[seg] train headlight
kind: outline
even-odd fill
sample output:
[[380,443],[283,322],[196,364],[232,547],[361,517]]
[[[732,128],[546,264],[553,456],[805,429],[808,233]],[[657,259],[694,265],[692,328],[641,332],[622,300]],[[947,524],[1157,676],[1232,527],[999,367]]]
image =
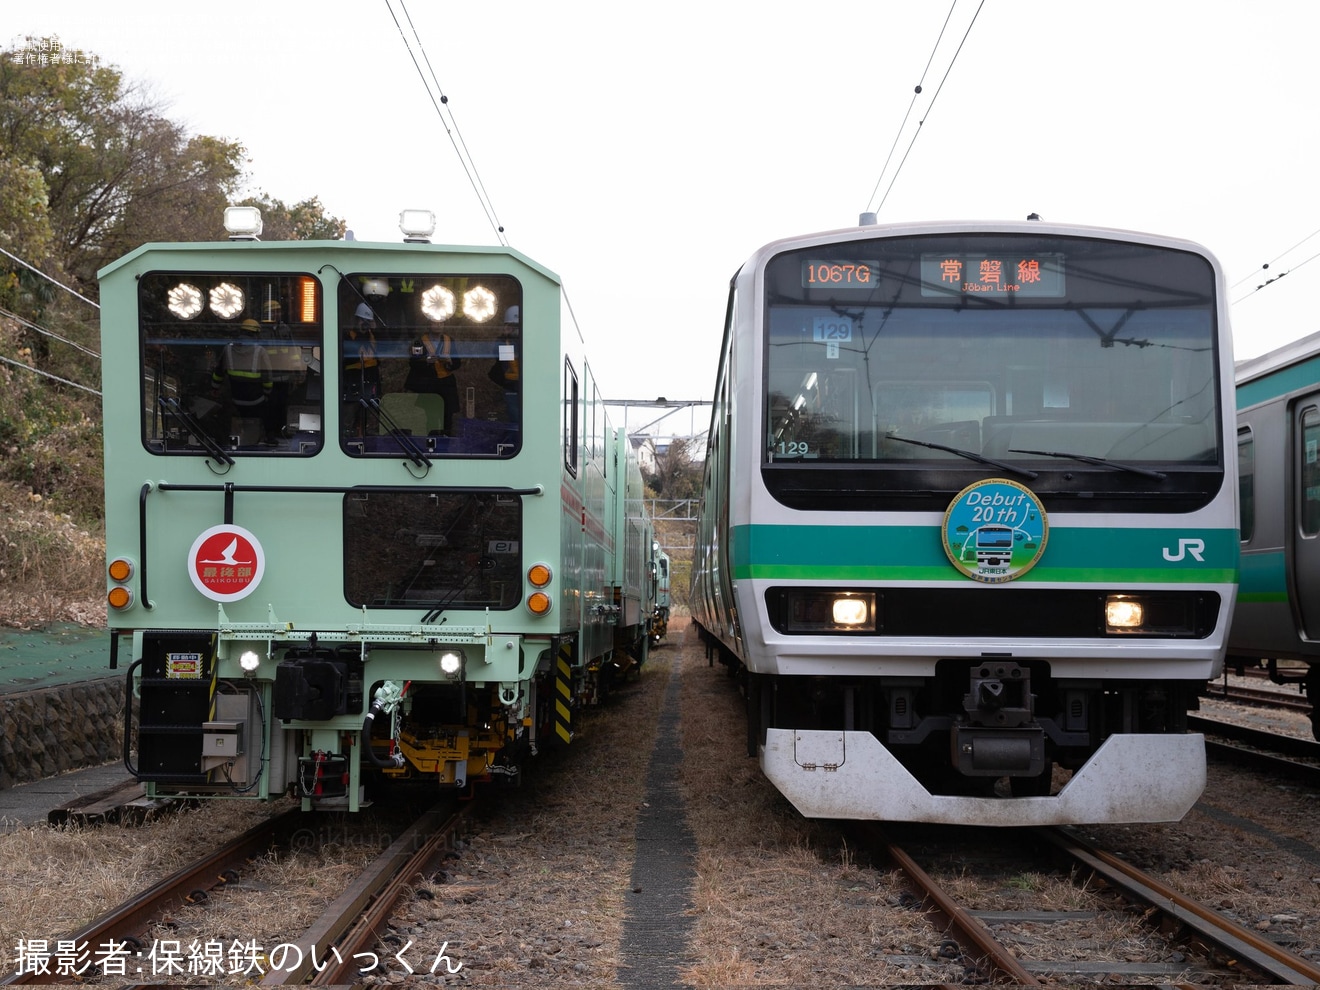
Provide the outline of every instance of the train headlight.
[[453,676],[461,670],[463,663],[463,657],[461,653],[453,651],[449,651],[442,654],[439,658],[439,666],[442,673],[449,676]]
[[250,676],[254,675],[260,664],[260,656],[254,651],[248,650],[241,654],[239,658],[239,664],[244,673]]
[[463,299],[464,315],[477,322],[484,322],[494,315],[496,308],[496,296],[492,291],[483,286],[476,286],[465,293]]
[[870,603],[863,598],[851,597],[835,598],[832,604],[832,613],[834,622],[839,626],[854,627],[864,625],[870,618]]
[[456,303],[454,294],[449,288],[437,284],[425,290],[421,297],[421,308],[424,315],[429,319],[435,322],[446,320],[454,314]]
[[228,282],[223,282],[211,289],[209,295],[210,308],[220,319],[231,319],[241,313],[244,307],[245,299],[244,293],[238,286]]
[[1110,635],[1139,635],[1187,638],[1206,635],[1214,625],[1217,606],[1212,596],[1199,593],[1177,592],[1140,592],[1128,594],[1110,594],[1105,597],[1104,606],[1105,634]]
[[769,589],[766,597],[772,624],[777,630],[789,634],[855,633],[873,633],[877,631],[879,621],[876,592],[845,589],[798,588]]
[[1140,601],[1124,596],[1109,596],[1105,603],[1105,615],[1107,631],[1114,632],[1140,630],[1144,623],[1144,607]]
[[187,283],[180,283],[167,291],[167,306],[171,314],[182,320],[191,320],[201,313],[203,306],[203,297],[201,291],[194,285]]

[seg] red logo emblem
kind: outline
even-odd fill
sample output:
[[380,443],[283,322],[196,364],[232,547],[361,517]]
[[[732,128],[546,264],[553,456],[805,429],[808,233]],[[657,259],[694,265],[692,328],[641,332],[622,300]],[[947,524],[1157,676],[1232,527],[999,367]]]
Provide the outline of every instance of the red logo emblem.
[[231,524],[212,527],[198,536],[189,554],[189,573],[194,585],[201,594],[213,600],[223,602],[240,600],[255,590],[264,572],[264,553],[258,540],[250,531]]

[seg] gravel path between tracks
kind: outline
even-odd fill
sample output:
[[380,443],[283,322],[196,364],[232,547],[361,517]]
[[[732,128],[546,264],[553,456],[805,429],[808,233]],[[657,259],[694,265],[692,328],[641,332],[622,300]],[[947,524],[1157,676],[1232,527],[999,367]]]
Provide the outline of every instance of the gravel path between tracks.
[[[745,755],[741,696],[721,667],[709,667],[695,634],[677,623],[639,676],[582,719],[574,746],[539,757],[521,785],[482,803],[472,829],[439,875],[419,879],[414,896],[394,919],[390,944],[417,972],[387,958],[365,982],[522,988],[579,986],[628,990],[641,984],[638,919],[651,926],[645,952],[660,966],[655,984],[700,988],[911,985],[966,982],[971,976],[942,953],[942,934],[929,925],[896,876],[833,823],[802,820]],[[1319,793],[1213,764],[1205,798],[1183,822],[1168,825],[1095,827],[1081,831],[1181,889],[1207,898],[1241,922],[1312,958],[1320,953],[1320,855],[1312,841]],[[136,828],[28,829],[0,837],[0,958],[10,967],[17,939],[56,941],[132,891],[180,866],[200,846],[212,844],[285,806],[209,805]],[[318,823],[316,841],[255,869],[234,888],[175,918],[157,937],[201,944],[251,941],[268,946],[294,939],[388,836],[390,821],[366,815],[360,822]],[[645,911],[646,820],[663,763],[655,760],[661,740],[691,845],[677,866],[689,870],[685,913],[671,929]],[[1024,873],[990,887],[969,885],[970,907],[989,910],[1015,906],[1074,908],[1075,901],[1035,905],[1032,877]],[[994,830],[951,830],[959,854]],[[459,972],[428,972],[441,952]],[[190,984],[250,982],[250,978],[191,979]],[[676,700],[679,718],[666,729],[668,713]]]

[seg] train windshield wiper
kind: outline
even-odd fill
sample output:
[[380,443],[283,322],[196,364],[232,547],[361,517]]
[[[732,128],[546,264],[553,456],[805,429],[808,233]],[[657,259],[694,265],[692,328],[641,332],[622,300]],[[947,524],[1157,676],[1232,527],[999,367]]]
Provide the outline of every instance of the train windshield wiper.
[[158,401],[161,407],[165,412],[178,418],[205,449],[210,456],[219,462],[231,466],[235,464],[235,460],[224,450],[183,406],[176,398],[161,396]]
[[1031,479],[1038,477],[1038,472],[1003,461],[983,456],[979,453],[964,449],[931,442],[902,437],[892,433],[885,433],[883,437],[896,441],[951,453],[960,456],[1010,472],[1019,474]]
[[1120,471],[1124,471],[1159,480],[1163,480],[1167,477],[1164,473],[1100,457],[1076,453],[1025,449],[1010,449],[1009,452],[1070,459],[1084,463],[1097,465]]

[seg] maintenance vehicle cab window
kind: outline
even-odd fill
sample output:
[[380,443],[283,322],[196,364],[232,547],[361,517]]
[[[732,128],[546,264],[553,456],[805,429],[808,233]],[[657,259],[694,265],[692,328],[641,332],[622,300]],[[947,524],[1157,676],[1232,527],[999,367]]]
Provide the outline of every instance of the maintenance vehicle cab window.
[[380,275],[357,273],[342,278],[338,295],[340,322],[339,364],[340,384],[339,426],[341,447],[352,456],[427,454],[473,457],[512,457],[520,447],[522,386],[521,287],[516,278],[494,275]]
[[187,273],[148,273],[139,282],[143,444],[156,454],[313,455],[323,447],[322,306],[320,283],[310,274]]

